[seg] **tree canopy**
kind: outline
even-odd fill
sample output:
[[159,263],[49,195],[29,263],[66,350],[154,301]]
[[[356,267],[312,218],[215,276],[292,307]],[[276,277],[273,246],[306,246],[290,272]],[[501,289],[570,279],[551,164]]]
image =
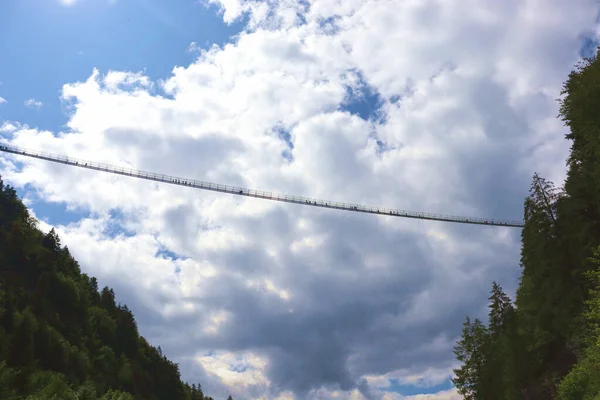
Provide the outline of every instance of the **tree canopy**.
[[455,347],[455,353],[462,366],[455,370],[454,384],[465,399],[531,399],[600,400],[600,59],[597,55],[578,64],[565,83],[560,101],[560,116],[571,131],[566,137],[571,141],[571,151],[567,161],[568,171],[564,187],[557,187],[537,174],[533,176],[530,192],[524,203],[525,226],[522,232],[521,264],[522,270],[514,304],[494,281],[489,306],[488,324],[467,317],[461,339]]
[[116,304],[114,291],[107,287],[99,290],[97,279],[81,272],[80,267],[53,229],[45,234],[37,228],[37,221],[32,218],[12,187],[4,184],[0,177],[0,398],[4,400],[48,400],[52,399],[93,400],[131,400],[136,399],[163,400],[213,400],[204,395],[199,384],[191,386],[181,381],[179,367],[140,336],[133,313],[125,304]]

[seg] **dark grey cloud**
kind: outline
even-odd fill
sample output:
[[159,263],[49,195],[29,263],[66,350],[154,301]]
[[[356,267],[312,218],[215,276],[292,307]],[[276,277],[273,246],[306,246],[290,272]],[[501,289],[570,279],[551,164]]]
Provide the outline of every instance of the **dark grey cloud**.
[[[301,396],[309,396],[310,390],[329,386],[347,390],[365,386],[361,376],[386,373],[398,369],[425,369],[431,365],[451,367],[451,347],[427,349],[427,345],[442,337],[452,341],[460,330],[465,314],[480,314],[482,296],[487,294],[491,282],[472,281],[485,286],[469,288],[470,294],[465,294],[462,286],[444,287],[443,276],[435,276],[439,266],[427,258],[431,245],[414,235],[383,230],[379,218],[347,215],[324,210],[315,221],[315,229],[328,232],[328,239],[315,255],[308,253],[299,257],[289,252],[282,256],[282,269],[270,267],[264,251],[253,249],[218,258],[218,264],[228,272],[242,272],[245,278],[265,275],[291,290],[291,301],[284,302],[247,289],[242,281],[225,274],[214,280],[209,290],[192,298],[208,310],[224,308],[233,315],[214,338],[193,332],[202,324],[202,313],[169,320],[169,331],[181,332],[165,347],[176,358],[185,356],[190,349],[198,348],[236,352],[251,351],[267,357],[270,363],[266,371],[273,393],[289,389]],[[283,206],[262,217],[260,222],[238,224],[268,242],[272,236],[288,244],[294,237],[293,219],[282,215]],[[413,299],[425,290],[431,291],[433,286],[440,291],[430,293],[437,309],[423,311],[420,322],[401,323],[413,305]],[[460,264],[477,266],[487,272],[497,266],[493,260],[470,256]],[[378,254],[384,255],[385,268],[365,268],[365,258]],[[462,231],[465,240],[478,240],[477,234]],[[392,326],[384,322],[386,318],[398,320]],[[508,275],[516,274],[514,268]]]

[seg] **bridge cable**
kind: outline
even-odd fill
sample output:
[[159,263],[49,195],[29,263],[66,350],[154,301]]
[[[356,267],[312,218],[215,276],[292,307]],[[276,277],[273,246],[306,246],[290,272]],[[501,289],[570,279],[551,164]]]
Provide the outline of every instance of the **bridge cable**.
[[227,193],[237,195],[310,206],[349,211],[399,217],[478,225],[499,226],[520,228],[524,227],[524,221],[516,221],[486,218],[456,216],[406,211],[380,207],[376,207],[330,201],[298,196],[294,196],[201,181],[109,165],[50,153],[36,151],[14,146],[0,144],[0,151],[44,160],[77,167],[171,184],[205,190]]

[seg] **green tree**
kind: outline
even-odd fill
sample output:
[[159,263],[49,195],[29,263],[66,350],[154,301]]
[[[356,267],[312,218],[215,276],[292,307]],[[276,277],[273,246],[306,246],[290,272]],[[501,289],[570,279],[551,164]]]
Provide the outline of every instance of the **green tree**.
[[600,256],[600,111],[600,59],[597,55],[578,64],[565,83],[561,95],[560,116],[570,130],[567,139],[571,141],[571,150],[567,163],[567,178],[563,188],[559,188],[539,175],[534,175],[529,193],[524,203],[524,215],[525,225],[522,231],[521,265],[522,271],[514,307],[498,285],[494,283],[490,300],[489,326],[485,345],[477,347],[475,337],[485,337],[484,333],[474,334],[472,324],[466,323],[456,356],[464,363],[456,373],[457,388],[466,398],[505,399],[524,399],[600,400]]
[[586,302],[587,307],[584,316],[587,323],[587,327],[585,335],[586,348],[583,355],[574,367],[569,373],[561,382],[558,389],[559,400],[593,400],[600,399],[600,247],[598,247],[590,259],[596,266],[596,269],[587,274],[591,284],[590,297]]
[[494,281],[491,294],[489,298],[490,303],[489,307],[490,309],[489,314],[488,331],[492,338],[498,338],[503,332],[504,328],[506,328],[506,321],[514,311],[512,303],[509,297],[504,292],[501,286]]
[[34,336],[38,327],[37,320],[29,308],[26,308],[22,314],[16,313],[16,326],[11,338],[10,352],[8,359],[9,365],[16,367],[24,367],[33,362],[34,360]]
[[99,400],[134,400],[133,396],[131,394],[114,390],[110,390],[110,391],[103,395]]
[[2,361],[0,364],[0,399],[9,400],[17,400],[17,395],[14,389],[14,383],[16,372],[11,368],[7,367],[6,361]]
[[45,233],[39,230],[36,221],[31,218],[13,188],[4,184],[0,178],[0,361],[0,399],[21,400],[77,399],[82,400],[116,400],[144,399],[159,400],[206,400],[200,389],[192,390],[181,381],[179,367],[139,335],[133,312],[125,305],[117,306],[114,291],[106,286],[99,294],[97,280],[82,273],[79,265],[61,241],[55,230]]
[[462,337],[454,348],[454,352],[457,358],[463,365],[459,368],[454,370],[455,376],[452,380],[456,386],[459,393],[469,400],[475,400],[480,398],[484,389],[484,378],[483,374],[486,357],[486,348],[488,333],[486,327],[479,319],[475,319],[472,323],[468,316],[463,326]]
[[519,366],[517,359],[518,338],[516,332],[516,326],[515,311],[511,300],[498,283],[494,282],[489,300],[489,312],[487,354],[484,368],[485,384],[485,399],[501,399],[506,400],[519,398],[518,392],[517,377]]

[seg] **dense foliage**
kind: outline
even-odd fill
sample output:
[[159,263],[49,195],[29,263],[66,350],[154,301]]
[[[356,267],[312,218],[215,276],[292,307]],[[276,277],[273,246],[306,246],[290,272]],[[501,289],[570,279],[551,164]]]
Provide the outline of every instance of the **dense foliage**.
[[46,234],[37,229],[35,221],[10,186],[5,186],[0,178],[0,400],[44,400],[57,399],[100,400],[166,399],[207,400],[198,384],[190,386],[181,381],[178,365],[168,360],[161,350],[152,346],[139,334],[134,316],[126,305],[116,304],[114,291],[106,287],[99,291],[97,280],[81,272],[78,264],[53,230]]
[[600,57],[596,56],[579,64],[569,76],[562,93],[560,115],[570,130],[567,137],[572,143],[568,166],[568,174],[563,188],[558,188],[538,175],[534,175],[529,196],[525,199],[524,210],[525,227],[522,232],[521,266],[522,271],[514,305],[495,282],[492,289],[488,324],[467,318],[461,339],[455,347],[455,353],[462,366],[455,370],[455,384],[465,399],[529,399],[600,400]]

